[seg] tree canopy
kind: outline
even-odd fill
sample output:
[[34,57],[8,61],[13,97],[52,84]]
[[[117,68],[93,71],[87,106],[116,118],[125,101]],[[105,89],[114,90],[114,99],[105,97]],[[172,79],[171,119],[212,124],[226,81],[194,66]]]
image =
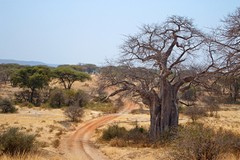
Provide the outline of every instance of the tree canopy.
[[90,80],[91,78],[89,74],[75,70],[71,67],[67,66],[62,66],[55,68],[53,71],[53,77],[58,79],[60,83],[64,86],[65,89],[71,89],[72,85],[75,81],[80,81],[82,82],[86,80]]
[[18,86],[22,88],[26,88],[30,89],[31,93],[29,101],[32,102],[33,102],[33,96],[36,90],[44,87],[47,86],[51,79],[51,69],[45,66],[27,66],[15,72],[11,79],[12,83],[14,86]]

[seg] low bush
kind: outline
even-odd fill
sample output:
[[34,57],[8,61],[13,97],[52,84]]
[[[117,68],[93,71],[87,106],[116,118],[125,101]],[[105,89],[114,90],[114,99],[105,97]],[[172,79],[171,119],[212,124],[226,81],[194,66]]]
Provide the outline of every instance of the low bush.
[[194,123],[195,122],[199,119],[199,118],[207,115],[207,110],[205,108],[196,106],[197,105],[192,105],[194,106],[187,106],[184,111],[184,114],[188,115]]
[[75,106],[82,107],[86,106],[89,102],[89,95],[83,91],[81,90],[76,91],[72,90],[67,90],[56,88],[52,90],[51,89],[49,101],[49,105],[54,108],[59,108],[63,106]]
[[179,136],[176,142],[176,150],[178,151],[175,155],[175,159],[181,159],[190,160],[194,159],[199,160],[215,160],[222,156],[223,154],[230,153],[236,153],[236,154],[240,152],[240,148],[238,148],[240,144],[240,136],[228,131],[224,131],[221,129],[215,131],[212,129],[204,127],[202,124],[191,124],[193,125],[188,125],[179,129],[179,133],[178,134]]
[[75,92],[75,97],[74,95],[75,99],[75,105],[80,106],[78,107],[83,107],[87,105],[88,104],[90,99],[89,95],[85,92],[81,90],[79,90]]
[[128,130],[127,131],[124,127],[120,127],[117,125],[112,125],[114,126],[110,126],[105,130],[104,130],[101,138],[106,141],[111,141],[109,142],[111,146],[120,147],[132,146],[137,147],[145,147],[150,146],[150,143],[147,131],[143,128],[136,125],[135,128]]
[[67,107],[64,113],[72,122],[79,122],[83,114],[83,109],[77,106],[71,106]]
[[5,132],[0,135],[0,149],[3,153],[11,155],[19,155],[32,151],[35,147],[35,136],[21,132],[20,132],[18,128],[10,128]]
[[49,105],[54,108],[58,108],[62,107],[65,103],[65,99],[63,90],[61,89],[56,88],[54,89],[50,92],[49,103]]
[[0,112],[3,113],[13,113],[17,111],[16,107],[12,104],[10,100],[6,99],[0,99]]
[[110,126],[105,130],[103,131],[102,138],[103,140],[110,141],[111,139],[118,138],[122,138],[126,135],[127,131],[124,127],[120,127],[117,125],[112,125],[114,126]]

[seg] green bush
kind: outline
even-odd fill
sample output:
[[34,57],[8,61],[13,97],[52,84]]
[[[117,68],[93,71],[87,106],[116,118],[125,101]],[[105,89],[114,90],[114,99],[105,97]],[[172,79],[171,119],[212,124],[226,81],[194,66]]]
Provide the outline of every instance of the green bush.
[[110,141],[111,139],[118,138],[122,138],[126,135],[127,131],[124,127],[120,127],[117,125],[112,125],[114,126],[110,126],[105,130],[103,131],[102,138],[103,140]]
[[49,105],[54,108],[59,108],[63,106],[64,104],[65,106],[65,100],[64,91],[61,89],[56,88],[54,89],[50,92],[49,103]]
[[118,125],[112,125],[114,126],[110,126],[105,130],[104,130],[101,138],[106,141],[110,141],[110,145],[112,146],[123,147],[129,146],[140,147],[145,147],[150,146],[150,143],[148,133],[143,127],[139,127],[137,124],[134,129],[127,130],[123,127],[119,127]]
[[89,95],[83,91],[81,90],[76,91],[72,90],[65,90],[57,88],[55,88],[50,92],[49,105],[54,108],[59,108],[63,106],[75,106],[82,107],[86,106],[89,102]]
[[10,128],[5,132],[0,135],[0,149],[3,153],[13,155],[26,153],[32,151],[35,147],[35,136],[21,132],[20,132],[18,128]]
[[18,110],[14,107],[16,106],[13,106],[10,100],[6,99],[0,99],[0,112],[3,113],[13,113],[17,111]]

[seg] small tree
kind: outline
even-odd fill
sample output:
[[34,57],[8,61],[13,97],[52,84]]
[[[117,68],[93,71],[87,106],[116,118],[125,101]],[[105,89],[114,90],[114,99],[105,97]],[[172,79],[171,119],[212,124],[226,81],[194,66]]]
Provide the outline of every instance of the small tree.
[[79,107],[75,106],[70,106],[67,108],[66,109],[64,113],[72,122],[79,122],[83,114],[83,109]]
[[71,89],[72,85],[75,81],[80,81],[82,82],[86,80],[90,80],[91,79],[89,75],[86,73],[75,70],[73,68],[66,66],[61,66],[53,70],[54,76],[54,77],[58,79],[60,83],[64,86],[65,89]]
[[31,103],[33,103],[33,98],[36,93],[38,89],[42,89],[43,87],[48,86],[49,81],[50,83],[51,74],[50,70],[48,67],[44,66],[28,66],[17,71],[13,76],[11,80],[14,86],[18,86],[22,88],[26,88],[30,89],[30,93],[28,101]]

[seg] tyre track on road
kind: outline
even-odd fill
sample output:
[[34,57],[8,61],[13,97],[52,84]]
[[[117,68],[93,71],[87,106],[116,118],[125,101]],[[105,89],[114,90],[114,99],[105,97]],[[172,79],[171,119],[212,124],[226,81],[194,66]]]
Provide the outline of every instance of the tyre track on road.
[[60,153],[62,153],[64,158],[66,159],[73,160],[107,160],[108,158],[101,152],[90,142],[90,138],[92,137],[95,132],[96,129],[103,125],[111,122],[111,121],[125,113],[127,113],[133,109],[134,108],[134,104],[132,102],[128,102],[126,106],[124,107],[122,111],[116,114],[110,114],[99,117],[83,123],[82,125],[78,127],[75,132],[65,136],[62,140],[60,144]]

